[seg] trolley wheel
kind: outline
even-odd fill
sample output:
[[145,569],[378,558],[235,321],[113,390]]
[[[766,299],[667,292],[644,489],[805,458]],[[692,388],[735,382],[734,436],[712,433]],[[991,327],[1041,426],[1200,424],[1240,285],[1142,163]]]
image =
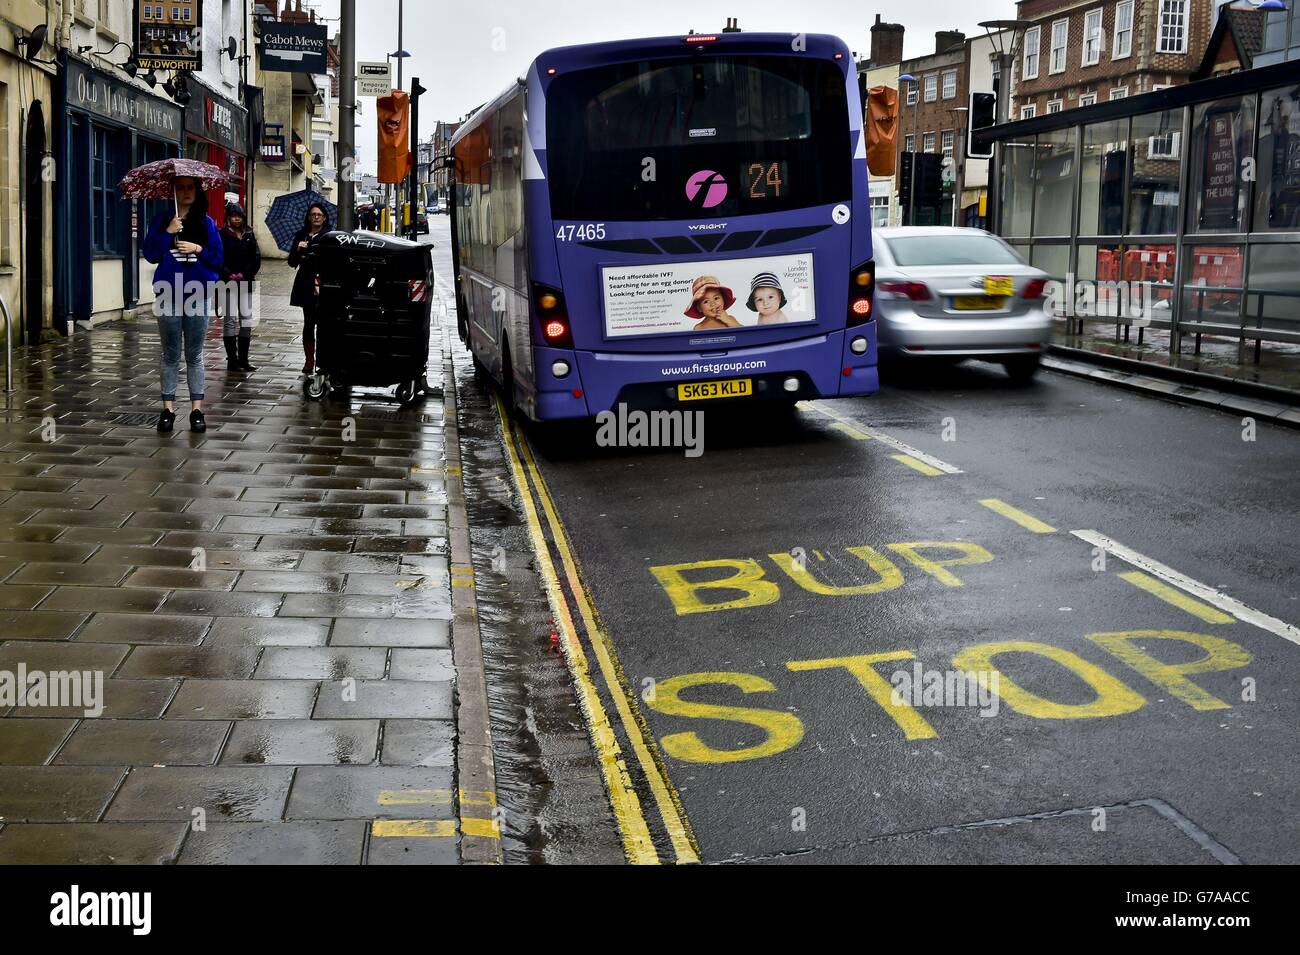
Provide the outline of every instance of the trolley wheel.
[[311,400],[319,400],[324,397],[327,390],[327,380],[324,375],[318,374],[311,374],[304,379],[302,388],[304,396]]
[[399,402],[404,405],[410,402],[414,396],[418,382],[411,381],[399,384],[396,389],[396,397]]

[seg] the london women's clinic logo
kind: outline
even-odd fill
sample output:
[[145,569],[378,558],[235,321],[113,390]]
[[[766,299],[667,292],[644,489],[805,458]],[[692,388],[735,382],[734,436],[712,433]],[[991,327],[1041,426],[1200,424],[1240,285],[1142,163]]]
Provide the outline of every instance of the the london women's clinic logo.
[[705,169],[693,173],[686,182],[685,193],[690,204],[706,209],[716,207],[724,201],[728,192],[728,186],[725,178],[719,173],[713,170]]

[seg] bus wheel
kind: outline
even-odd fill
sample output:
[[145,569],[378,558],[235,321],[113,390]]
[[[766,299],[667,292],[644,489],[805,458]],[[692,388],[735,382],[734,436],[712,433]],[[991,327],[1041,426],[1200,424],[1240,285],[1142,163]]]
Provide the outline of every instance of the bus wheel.
[[491,377],[488,369],[479,358],[477,354],[471,348],[472,365],[475,376],[480,381],[484,382],[489,381]]

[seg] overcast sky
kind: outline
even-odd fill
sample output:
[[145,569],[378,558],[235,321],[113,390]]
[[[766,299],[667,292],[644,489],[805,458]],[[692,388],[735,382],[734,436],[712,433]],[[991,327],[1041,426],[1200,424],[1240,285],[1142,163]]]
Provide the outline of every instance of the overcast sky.
[[[963,3],[922,0],[747,0],[743,3],[712,0],[407,0],[404,5],[403,47],[412,55],[403,66],[403,88],[410,90],[410,78],[417,75],[428,92],[421,99],[420,138],[428,138],[437,119],[455,120],[504,89],[540,52],[551,47],[606,40],[721,30],[730,15],[738,18],[741,29],[757,31],[831,33],[840,36],[862,58],[870,52],[870,29],[876,14],[906,27],[904,56],[911,57],[933,52],[935,30],[958,29],[970,36],[982,34],[978,21],[1015,16],[1014,0],[973,0]],[[398,0],[357,0],[357,60],[378,61],[397,49]],[[357,140],[363,170],[374,171],[376,142],[373,100],[363,98]],[[307,4],[329,21],[331,36],[338,29],[339,0],[321,0]]]

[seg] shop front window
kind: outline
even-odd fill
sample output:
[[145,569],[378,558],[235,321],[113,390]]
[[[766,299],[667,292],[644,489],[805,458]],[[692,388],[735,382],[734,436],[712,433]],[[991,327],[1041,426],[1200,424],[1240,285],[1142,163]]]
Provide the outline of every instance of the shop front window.
[[1168,110],[1133,117],[1131,131],[1129,198],[1130,205],[1128,234],[1141,235],[1173,235],[1177,230],[1177,218],[1180,201],[1179,182],[1183,154],[1180,110]]
[[1128,160],[1127,119],[1085,126],[1083,133],[1079,231],[1081,235],[1119,235],[1123,232],[1124,194],[1124,177]]
[[1254,231],[1300,231],[1300,86],[1291,86],[1264,93],[1261,102]]
[[1190,151],[1189,208],[1188,231],[1203,233],[1247,231],[1249,181],[1245,173],[1249,166],[1245,160],[1252,157],[1255,119],[1253,97],[1240,97],[1201,104],[1194,108]]
[[115,158],[115,137],[111,130],[97,126],[92,126],[92,211],[92,247],[96,254],[117,254],[118,216],[119,200],[114,191],[118,179]]

